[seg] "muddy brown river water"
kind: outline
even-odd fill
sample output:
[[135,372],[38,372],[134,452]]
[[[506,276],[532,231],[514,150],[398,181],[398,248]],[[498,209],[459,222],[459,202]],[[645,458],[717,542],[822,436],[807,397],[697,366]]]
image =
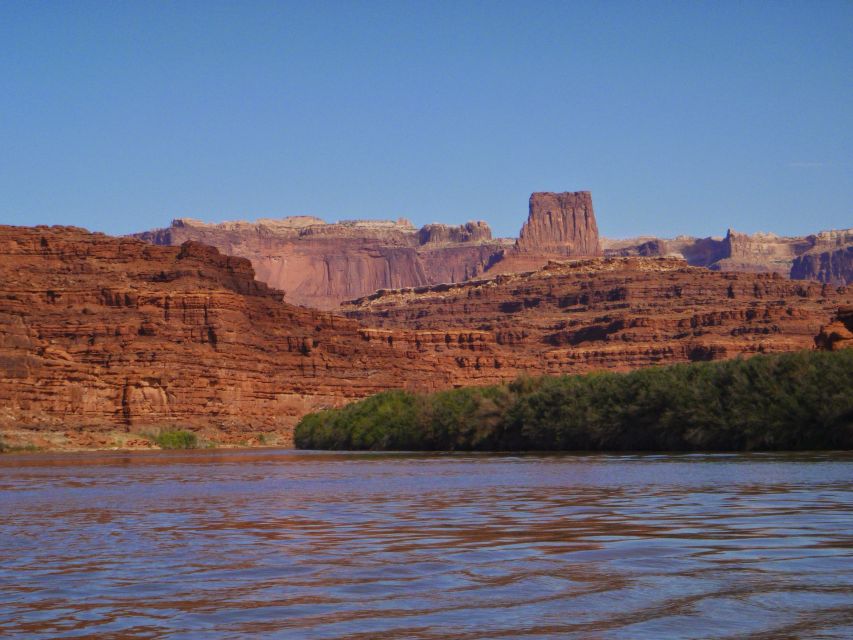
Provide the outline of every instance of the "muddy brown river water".
[[0,458],[0,637],[17,638],[651,638],[853,638],[853,454],[652,455],[560,455],[538,456],[335,454],[256,450],[246,451],[8,455]]

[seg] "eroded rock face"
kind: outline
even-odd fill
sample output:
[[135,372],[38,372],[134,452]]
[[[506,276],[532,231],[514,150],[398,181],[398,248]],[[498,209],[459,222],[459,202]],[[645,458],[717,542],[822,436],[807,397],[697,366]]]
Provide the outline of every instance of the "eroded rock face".
[[530,197],[528,218],[521,230],[516,246],[520,253],[549,254],[563,256],[596,256],[601,254],[597,225],[593,209],[591,193],[587,191],[558,193],[544,192],[533,193]]
[[793,261],[790,274],[793,279],[814,280],[836,284],[853,284],[853,244],[847,247],[829,251],[813,251],[798,257]]
[[602,254],[590,191],[560,193],[538,192],[530,195],[528,216],[514,245],[502,253],[487,269],[489,275],[506,274],[532,271],[541,268],[551,260],[569,257],[594,257]]
[[688,266],[683,260],[672,258],[601,258],[597,259],[552,262],[540,271],[439,287],[382,292],[344,306],[346,315],[363,323],[387,329],[477,328],[499,347],[502,370],[535,374],[580,372],[603,368],[626,369],[656,364],[730,358],[742,354],[768,353],[812,348],[815,334],[828,322],[838,305],[853,300],[853,291],[811,282],[794,282],[775,274],[723,273]]
[[456,281],[481,274],[500,252],[505,243],[493,240],[488,225],[483,222],[471,222],[458,226],[431,224],[417,230],[408,220],[388,221],[350,221],[328,224],[317,218],[304,216],[273,220],[208,224],[189,219],[175,220],[169,228],[137,234],[138,238],[160,245],[179,245],[188,240],[195,240],[216,247],[224,253],[250,259],[260,280],[284,292],[289,302],[321,309],[333,309],[343,300],[370,294],[377,289],[404,287]]
[[827,232],[801,237],[782,237],[771,233],[743,234],[730,229],[724,237],[695,238],[684,235],[669,239],[646,237],[622,240],[600,239],[590,191],[561,193],[540,192],[530,195],[527,219],[517,239],[494,239],[486,222],[470,222],[463,225],[428,224],[418,230],[408,221],[347,221],[331,224],[312,216],[210,224],[190,219],[176,219],[169,228],[141,233],[135,236],[158,245],[179,245],[190,239],[217,247],[221,252],[250,259],[260,280],[285,292],[287,301],[321,309],[335,309],[343,301],[368,295],[377,290],[459,282],[481,276],[526,272],[542,268],[548,261],[570,257],[679,257],[692,265],[723,271],[777,273],[796,279],[813,280],[839,285],[853,283],[853,229]]
[[463,225],[428,224],[417,231],[408,221],[347,221],[333,224],[308,216],[269,220],[208,224],[190,219],[175,220],[169,228],[136,234],[138,238],[160,245],[179,245],[189,239],[214,246],[224,253],[250,259],[260,280],[283,291],[288,301],[321,309],[334,309],[343,301],[371,294],[376,290],[458,282],[483,275],[531,270],[542,267],[549,259],[577,256],[597,256],[602,252],[590,192],[542,193],[531,194],[528,217],[517,241],[494,239],[486,222],[469,222]]
[[477,332],[462,330],[391,333],[364,329],[350,319],[281,302],[283,294],[256,280],[249,260],[223,255],[215,248],[191,241],[179,247],[155,246],[135,239],[110,237],[67,227],[0,227],[0,433],[7,444],[34,443],[43,446],[115,446],[118,433],[138,443],[140,434],[168,426],[193,429],[220,442],[251,442],[266,433],[266,441],[288,443],[294,424],[305,412],[396,387],[438,389],[478,380],[478,373],[459,363],[479,348]]
[[793,282],[773,274],[714,273],[674,259],[591,259],[553,263],[535,273],[377,293],[348,307],[348,317],[283,303],[281,293],[254,279],[251,263],[194,241],[177,247],[151,245],[135,239],[110,237],[67,227],[0,227],[0,433],[7,444],[34,443],[43,446],[125,446],[162,427],[188,428],[221,442],[289,442],[294,424],[304,413],[397,387],[426,391],[511,380],[520,374],[575,373],[604,368],[626,369],[660,363],[733,357],[737,355],[808,348],[839,307],[853,303],[849,290],[810,282]]
[[777,273],[799,280],[813,280],[838,285],[853,284],[853,229],[822,232],[802,237],[785,237],[770,233],[743,234],[730,229],[724,238],[697,238],[682,236],[672,239],[645,237],[626,240],[603,239],[604,254],[608,256],[662,256],[683,257],[690,265],[707,267],[714,270],[762,273]]
[[833,351],[848,348],[853,348],[853,306],[841,306],[832,322],[821,328],[820,332],[815,339],[815,344],[818,349],[828,350]]

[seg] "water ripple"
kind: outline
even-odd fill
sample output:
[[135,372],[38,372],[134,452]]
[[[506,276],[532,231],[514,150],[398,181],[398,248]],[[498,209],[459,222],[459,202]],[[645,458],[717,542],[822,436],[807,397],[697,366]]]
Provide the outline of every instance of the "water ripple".
[[236,638],[250,636],[301,638],[596,638],[853,637],[853,457],[848,454],[769,455],[531,456],[340,454],[310,454],[282,451],[6,456],[0,460],[0,637]]

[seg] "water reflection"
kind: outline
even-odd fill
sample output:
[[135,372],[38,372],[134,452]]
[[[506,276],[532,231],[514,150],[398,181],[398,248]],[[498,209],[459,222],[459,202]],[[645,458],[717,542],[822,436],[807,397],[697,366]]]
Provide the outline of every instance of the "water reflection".
[[339,454],[251,451],[217,452],[6,456],[0,459],[0,636],[44,638],[100,635],[131,638],[264,636],[319,638],[489,638],[832,637],[853,637],[853,457],[846,454],[707,456],[530,456]]

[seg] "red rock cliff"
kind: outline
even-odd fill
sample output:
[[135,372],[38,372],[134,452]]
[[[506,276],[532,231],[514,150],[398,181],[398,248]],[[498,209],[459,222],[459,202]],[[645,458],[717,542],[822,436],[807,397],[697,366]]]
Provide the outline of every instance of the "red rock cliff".
[[[601,258],[551,263],[539,271],[438,287],[380,292],[344,307],[346,315],[363,323],[388,330],[475,327],[498,346],[499,358],[493,363],[505,372],[552,373],[579,372],[603,368],[625,369],[656,364],[727,358],[743,355],[813,348],[814,335],[831,319],[838,305],[853,302],[853,291],[815,283],[794,282],[775,274],[723,273],[689,266],[678,258]],[[481,367],[492,367],[492,361],[483,361]]]
[[384,332],[365,329],[350,319],[283,303],[281,293],[256,280],[249,260],[221,255],[217,249],[191,241],[179,247],[154,246],[134,239],[110,237],[67,227],[0,227],[0,436],[8,444],[33,442],[42,446],[118,446],[138,434],[172,425],[196,430],[220,442],[248,442],[265,433],[267,441],[288,443],[293,425],[304,412],[400,386],[430,390],[478,380],[480,373],[458,363],[480,344],[475,332],[454,330],[438,332]]
[[574,256],[597,256],[602,254],[590,191],[560,193],[538,192],[530,196],[528,217],[513,247],[503,252],[498,260],[493,260],[487,270],[490,275],[516,273],[539,269],[550,260]]
[[259,279],[283,291],[288,301],[322,309],[334,309],[341,301],[369,294],[378,289],[453,282],[480,274],[501,250],[503,243],[492,240],[490,228],[483,222],[472,222],[458,226],[431,224],[417,230],[407,221],[348,221],[330,225],[317,218],[305,216],[271,220],[209,224],[187,219],[175,220],[170,228],[137,234],[139,238],[160,245],[179,245],[188,240],[196,240],[216,247],[224,253],[250,258]]
[[334,309],[343,301],[367,295],[379,289],[410,287],[463,281],[486,273],[506,273],[539,268],[550,259],[574,256],[596,256],[601,254],[597,226],[590,192],[542,193],[530,195],[528,217],[516,242],[493,239],[488,225],[483,222],[471,222],[457,226],[430,224],[417,230],[407,221],[348,221],[332,224],[308,216],[269,220],[208,224],[189,219],[175,220],[170,228],[136,234],[139,238],[160,245],[178,245],[188,240],[194,240],[215,246],[224,253],[245,257],[252,261],[259,279],[283,291],[288,301],[323,309]]
[[818,349],[828,350],[833,351],[848,348],[853,348],[853,305],[840,307],[835,317],[832,322],[821,328],[820,332],[815,339],[815,344]]
[[192,242],[176,247],[155,246],[130,238],[113,238],[79,229],[0,227],[0,437],[9,444],[32,442],[44,446],[124,446],[129,438],[167,426],[190,428],[220,442],[251,442],[263,434],[267,442],[288,443],[292,427],[302,414],[395,387],[426,391],[509,380],[522,373],[571,373],[603,368],[624,369],[660,363],[731,357],[735,355],[806,348],[839,307],[853,303],[849,290],[813,283],[795,283],[775,275],[715,273],[668,259],[594,259],[557,263],[530,274],[377,293],[350,307],[350,318],[287,304],[280,293],[255,280],[249,260],[221,255],[215,248]]
[[807,279],[836,284],[853,284],[853,230],[838,232],[825,232],[816,237],[835,235],[835,242],[821,242],[808,252],[795,258],[792,263],[790,276],[795,279]]
[[784,237],[771,233],[743,234],[730,229],[724,238],[696,238],[683,236],[671,239],[645,237],[625,240],[603,239],[604,254],[608,256],[665,256],[682,257],[694,266],[704,266],[715,270],[781,274],[797,280],[813,280],[838,285],[853,284],[853,229],[825,231],[813,235]]

